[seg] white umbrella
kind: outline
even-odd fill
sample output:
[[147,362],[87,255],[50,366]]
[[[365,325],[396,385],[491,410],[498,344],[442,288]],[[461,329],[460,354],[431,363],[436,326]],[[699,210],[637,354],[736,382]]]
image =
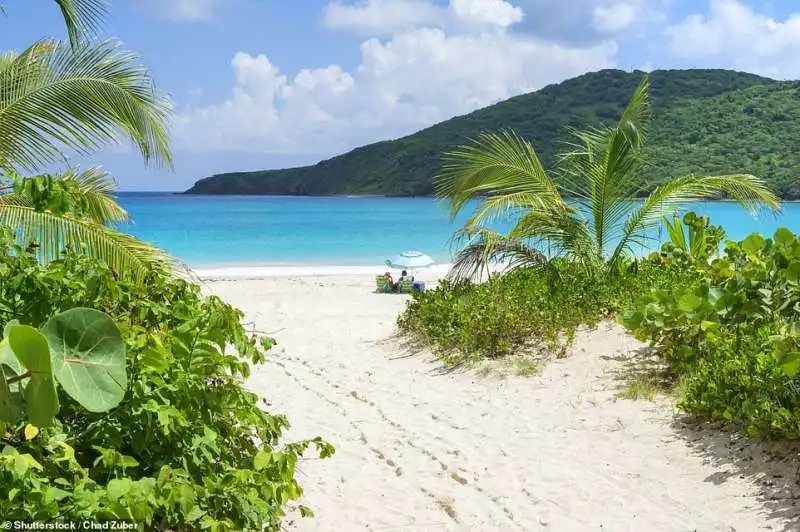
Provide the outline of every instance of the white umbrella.
[[426,268],[436,263],[431,257],[418,251],[407,251],[397,255],[393,256],[386,261],[387,266],[399,269],[413,269]]

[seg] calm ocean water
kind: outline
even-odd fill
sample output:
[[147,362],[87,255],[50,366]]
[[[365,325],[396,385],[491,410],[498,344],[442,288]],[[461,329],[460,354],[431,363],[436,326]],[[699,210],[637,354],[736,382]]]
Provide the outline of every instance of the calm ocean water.
[[[192,266],[200,268],[259,265],[318,265],[369,266],[382,264],[389,255],[412,249],[423,251],[439,262],[450,262],[452,233],[468,218],[466,213],[451,224],[446,207],[430,198],[345,198],[234,196],[190,196],[148,193],[122,193],[119,200],[132,216],[135,223],[122,229],[163,248]],[[768,236],[780,225],[800,232],[800,203],[787,203],[778,219],[770,215],[755,220],[732,202],[707,202],[687,206],[696,212],[709,215],[713,223],[721,224],[726,228],[729,238],[740,239],[757,230]]]

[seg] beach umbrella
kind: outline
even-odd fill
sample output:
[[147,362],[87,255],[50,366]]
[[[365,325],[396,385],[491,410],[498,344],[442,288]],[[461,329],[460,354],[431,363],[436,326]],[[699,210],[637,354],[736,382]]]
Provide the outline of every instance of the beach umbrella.
[[422,268],[426,268],[434,264],[435,262],[431,257],[418,251],[407,251],[389,258],[386,262],[387,266],[398,269],[407,269],[413,270]]

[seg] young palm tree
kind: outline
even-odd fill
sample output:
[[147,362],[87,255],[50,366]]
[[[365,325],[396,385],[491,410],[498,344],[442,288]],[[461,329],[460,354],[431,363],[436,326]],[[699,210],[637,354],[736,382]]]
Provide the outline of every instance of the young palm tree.
[[[0,168],[6,181],[15,180],[18,171],[37,172],[47,165],[64,160],[63,150],[69,149],[86,154],[127,137],[137,145],[145,161],[165,166],[172,164],[167,123],[171,115],[170,101],[156,89],[147,71],[133,54],[120,50],[114,41],[93,42],[84,38],[97,30],[107,8],[106,0],[56,0],[64,18],[70,39],[70,44],[52,40],[38,41],[21,53],[9,52],[0,54]],[[172,261],[154,247],[118,232],[106,224],[127,220],[127,215],[109,195],[114,182],[95,169],[83,173],[67,172],[56,188],[72,187],[72,200],[80,199],[83,212],[58,210],[53,203],[42,205],[36,204],[35,187],[2,197],[0,201],[0,223],[16,228],[21,238],[34,238],[44,261],[55,257],[63,246],[81,244],[79,249],[106,262],[119,271],[140,277],[148,267],[167,268]],[[27,184],[41,184],[44,180],[37,178]]]
[[[451,277],[470,278],[487,270],[492,261],[504,261],[511,267],[545,265],[549,258],[538,250],[547,247],[553,255],[566,257],[579,263],[592,273],[615,271],[636,247],[644,244],[648,230],[658,226],[663,218],[677,212],[680,203],[722,195],[729,196],[753,214],[762,206],[778,211],[779,200],[760,179],[752,175],[688,176],[666,181],[655,189],[640,203],[634,203],[644,186],[639,177],[647,162],[644,146],[650,115],[649,78],[644,76],[617,125],[572,132],[574,141],[560,157],[552,176],[544,169],[531,143],[510,131],[483,134],[476,140],[445,155],[445,165],[435,181],[437,196],[449,202],[453,218],[473,199],[483,197],[483,201],[458,235],[467,243],[457,255]],[[515,222],[509,233],[501,234],[489,229],[490,224],[501,217]]]

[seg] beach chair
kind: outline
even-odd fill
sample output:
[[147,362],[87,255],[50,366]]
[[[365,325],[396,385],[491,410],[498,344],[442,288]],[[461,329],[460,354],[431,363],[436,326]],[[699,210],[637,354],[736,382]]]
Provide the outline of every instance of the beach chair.
[[400,292],[403,293],[411,293],[414,289],[412,280],[403,280],[401,283],[400,288]]
[[385,276],[380,275],[376,277],[376,292],[381,293],[388,293],[392,292],[392,288]]

